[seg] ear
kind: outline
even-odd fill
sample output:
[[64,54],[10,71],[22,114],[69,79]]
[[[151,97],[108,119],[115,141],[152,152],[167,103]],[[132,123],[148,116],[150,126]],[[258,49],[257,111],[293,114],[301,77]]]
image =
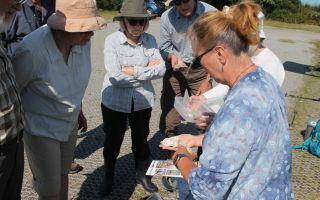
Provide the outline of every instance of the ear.
[[223,46],[217,45],[219,46],[216,46],[217,57],[221,64],[224,65],[226,64],[226,56],[227,58],[226,50]]

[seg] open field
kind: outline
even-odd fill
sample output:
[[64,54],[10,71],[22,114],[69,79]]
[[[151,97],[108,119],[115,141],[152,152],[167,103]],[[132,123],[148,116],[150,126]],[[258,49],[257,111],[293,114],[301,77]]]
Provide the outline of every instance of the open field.
[[266,20],[265,23],[268,27],[269,26],[280,28],[292,29],[301,30],[310,31],[320,33],[320,26],[304,24],[296,24],[281,22],[278,21]]

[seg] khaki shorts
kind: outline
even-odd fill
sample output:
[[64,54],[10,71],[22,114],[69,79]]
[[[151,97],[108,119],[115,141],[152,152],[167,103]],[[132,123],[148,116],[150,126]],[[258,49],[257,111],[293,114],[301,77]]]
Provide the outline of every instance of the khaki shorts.
[[33,186],[35,190],[39,196],[55,196],[60,194],[61,175],[65,175],[69,173],[70,167],[74,156],[74,152],[76,144],[77,134],[77,129],[74,129],[69,137],[69,139],[67,142],[63,142],[49,138],[45,137],[41,137],[28,134],[24,134],[25,149],[27,156],[30,168],[32,172],[33,176]]

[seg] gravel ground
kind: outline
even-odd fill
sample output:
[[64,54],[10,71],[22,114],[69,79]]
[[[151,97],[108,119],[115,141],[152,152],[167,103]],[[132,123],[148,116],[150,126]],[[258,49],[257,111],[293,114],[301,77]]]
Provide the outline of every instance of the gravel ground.
[[[104,136],[102,129],[102,120],[100,108],[100,93],[102,81],[105,73],[103,62],[103,55],[104,37],[118,29],[118,23],[109,23],[106,30],[96,32],[92,40],[92,62],[93,68],[89,85],[83,103],[84,113],[88,119],[89,131],[80,135],[78,141],[75,155],[78,163],[84,166],[84,170],[78,174],[70,175],[70,186],[69,195],[70,199],[99,199],[98,193],[98,189],[103,177],[103,164],[102,151]],[[295,95],[300,95],[302,90],[305,88],[304,84],[309,77],[304,74],[307,66],[311,64],[311,60],[312,56],[310,48],[312,47],[311,41],[316,40],[320,40],[320,35],[315,33],[266,27],[266,32],[267,38],[264,44],[272,49],[279,57],[284,64],[286,69],[286,76],[283,88],[284,92]],[[144,192],[141,186],[136,184],[134,180],[134,171],[133,156],[131,152],[130,130],[127,131],[116,166],[116,177],[114,190],[107,199],[113,200],[140,199],[147,196],[149,194]],[[294,187],[297,199],[316,199],[316,195],[320,193],[319,159],[304,153],[294,151]],[[161,79],[153,82],[156,89],[158,99],[154,108],[150,124],[151,133],[149,137],[149,143],[151,147],[152,159],[162,159],[166,158],[166,153],[160,150],[157,145],[164,138],[158,131],[158,125],[161,109],[160,111],[159,100],[161,88]],[[27,162],[25,168],[25,175],[22,193],[22,199],[36,199],[36,193],[32,190],[30,182],[31,177]],[[298,116],[293,124],[294,128],[292,132],[293,143],[302,143],[301,135],[294,131],[305,128],[305,113],[301,112]],[[159,187],[161,196],[165,199],[176,199],[176,194],[164,191],[160,178],[153,179]],[[159,40],[159,20],[151,21],[148,32],[154,34]],[[297,99],[293,98],[286,98],[288,108],[289,120],[295,110]],[[313,102],[314,109],[310,109],[309,117],[319,117],[319,102]],[[182,126],[181,131],[189,130],[189,127]],[[306,171],[306,169],[312,169],[312,171]]]

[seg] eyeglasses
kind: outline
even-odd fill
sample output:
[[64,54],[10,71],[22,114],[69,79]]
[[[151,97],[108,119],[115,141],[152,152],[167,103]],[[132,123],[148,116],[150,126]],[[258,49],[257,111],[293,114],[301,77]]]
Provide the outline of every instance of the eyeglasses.
[[196,68],[197,68],[201,66],[201,58],[212,50],[217,46],[215,45],[213,46],[206,51],[200,55],[194,58],[191,65],[191,68],[195,69]]
[[146,24],[147,20],[145,19],[127,19],[128,22],[130,26],[137,26],[139,23],[140,26],[144,26]]
[[179,6],[183,3],[185,4],[189,3],[190,0],[175,0],[174,3],[174,5]]

